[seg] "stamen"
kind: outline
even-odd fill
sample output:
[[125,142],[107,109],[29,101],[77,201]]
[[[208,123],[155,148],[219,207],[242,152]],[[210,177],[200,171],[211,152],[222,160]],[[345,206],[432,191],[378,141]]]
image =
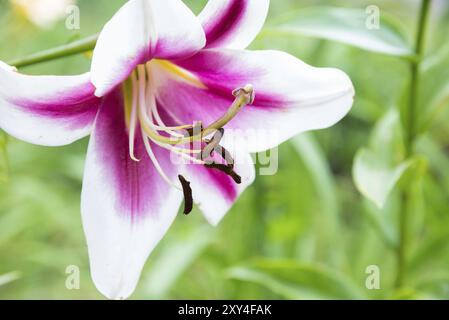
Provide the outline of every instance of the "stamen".
[[[174,126],[167,126],[163,124],[159,124],[161,125],[154,125],[154,128],[158,131],[164,131],[168,133],[173,130],[173,131],[180,130],[188,130],[192,129],[192,125]],[[181,136],[185,136],[178,133],[174,132],[174,134]],[[156,116],[154,112],[152,116]],[[157,122],[159,122],[158,120]]]
[[185,203],[184,208],[184,214],[187,215],[191,213],[193,209],[193,199],[192,190],[190,186],[190,182],[185,179],[182,175],[178,175],[178,177],[183,189]]
[[[161,176],[167,183],[175,188],[180,190],[180,188],[173,183],[167,176],[163,170],[155,155],[153,151],[150,143],[143,129],[141,129],[142,131],[143,140],[147,153],[154,165],[156,169]],[[145,69],[140,66],[138,68],[139,82],[140,86],[139,87],[139,110],[145,109],[145,85],[146,78]]]
[[198,156],[203,160],[208,158],[212,156],[214,151],[221,141],[224,134],[224,128],[219,128],[221,129],[217,130],[212,139],[207,142],[207,146],[203,149],[203,152]]
[[[192,125],[186,125],[167,127],[158,111],[152,79],[150,65],[138,65],[137,72],[131,75],[132,96],[131,103],[127,103],[127,112],[129,124],[130,138],[129,145],[131,158],[136,161],[140,161],[134,156],[134,146],[138,120],[139,121],[145,149],[155,168],[160,175],[170,186],[183,191],[185,200],[184,214],[189,214],[193,208],[192,192],[189,181],[180,175],[178,177],[180,184],[175,183],[166,175],[153,150],[152,143],[160,147],[175,153],[183,158],[211,169],[217,170],[228,175],[239,185],[243,180],[234,170],[234,161],[230,153],[220,145],[224,132],[223,126],[230,122],[244,106],[254,102],[254,91],[251,85],[234,90],[235,100],[225,114],[211,125],[204,129],[200,121]],[[214,152],[218,152],[227,164],[221,164],[203,160],[214,156]],[[196,141],[200,146],[196,149],[192,146]],[[181,134],[180,130],[187,130],[187,135]],[[183,145],[191,147],[178,147],[174,145]],[[211,139],[204,138],[213,134]],[[202,148],[203,142],[207,145]]]
[[145,67],[148,75],[147,94],[146,102],[147,100],[149,104],[148,111],[156,121],[157,125],[151,123],[151,125],[154,130],[166,132],[170,135],[175,136],[180,138],[184,136],[175,130],[180,130],[192,127],[190,126],[167,127],[160,116],[157,108],[157,104],[154,97],[154,91],[153,84],[151,80],[151,69],[150,64],[146,64]]
[[230,152],[222,146],[220,145],[218,145],[216,149],[213,151],[211,155],[215,154],[214,153],[214,151],[222,151],[218,153],[222,158],[226,162],[229,167],[233,169],[234,168],[234,164],[235,162]]
[[132,160],[139,162],[140,160],[135,157],[135,140],[137,121],[138,120],[137,113],[137,105],[138,85],[136,77],[136,74],[133,72],[131,76],[132,86],[132,102],[130,119],[129,132],[129,154]]
[[234,95],[237,95],[235,100],[228,111],[219,119],[204,130],[203,130],[202,134],[190,137],[179,138],[167,137],[160,135],[152,129],[145,112],[141,112],[140,117],[144,119],[143,124],[143,128],[146,134],[153,139],[165,144],[169,144],[173,145],[180,144],[187,144],[193,141],[202,141],[203,137],[207,137],[209,135],[213,133],[217,130],[223,127],[233,119],[244,106],[254,101],[254,91],[251,85],[248,85],[243,88],[238,89],[234,91]]
[[177,154],[186,160],[199,165],[204,165],[205,163],[204,161],[196,159],[190,155],[191,151],[190,149],[186,149],[174,147],[170,145],[166,145],[161,143],[157,141],[151,140],[151,138],[149,138],[152,142],[161,147]]
[[147,153],[154,165],[154,166],[162,178],[171,186],[179,190],[181,190],[178,186],[173,183],[167,176],[160,165],[160,164],[155,156],[150,143],[147,137],[144,137],[144,143]]
[[[151,127],[156,127],[153,123],[153,117],[155,114],[151,111],[155,110],[154,108],[156,105],[154,94],[151,87],[151,77],[149,77],[148,82],[146,97],[145,101],[149,103],[150,108],[141,107],[140,110],[141,110],[140,115],[141,122],[144,121]],[[192,161],[197,160],[187,154],[196,154],[201,152],[201,150],[192,150],[189,148],[180,148],[172,146],[171,145],[162,143],[151,136],[149,136],[150,140],[157,144],[159,146],[166,149],[181,155],[185,159]],[[166,128],[167,128],[159,116],[160,123],[163,127],[163,131],[170,133]],[[149,66],[148,69],[142,68],[140,72],[142,73],[146,71],[150,72]],[[143,110],[148,109],[150,110],[149,117]],[[183,128],[192,127],[191,125],[189,126],[181,126],[178,128]],[[198,161],[194,163],[200,164],[204,164],[204,162]],[[142,123],[142,128],[144,125]]]
[[237,184],[241,184],[242,180],[240,175],[237,174],[231,166],[222,164],[210,163],[212,164],[205,164],[205,167],[211,169],[215,169],[220,171],[226,174],[232,178]]
[[[221,147],[220,143],[224,135],[224,128],[220,128],[215,134],[212,140],[205,140],[207,144],[200,156],[202,160],[212,157],[217,150],[219,154],[229,167],[234,168],[234,164],[235,162],[230,152],[222,146]],[[214,162],[209,162],[205,162],[210,164]]]
[[[202,135],[203,129],[204,129],[203,125],[201,121],[196,121],[191,128],[190,128],[186,130],[188,132],[183,136],[186,137],[193,137]],[[201,138],[200,140],[202,140]]]

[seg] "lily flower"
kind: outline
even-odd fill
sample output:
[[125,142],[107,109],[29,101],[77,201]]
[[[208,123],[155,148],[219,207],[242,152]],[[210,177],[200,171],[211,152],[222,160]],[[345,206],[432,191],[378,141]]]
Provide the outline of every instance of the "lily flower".
[[[134,290],[148,256],[172,224],[184,197],[187,214],[193,201],[211,224],[217,225],[238,197],[255,178],[255,169],[248,152],[267,150],[304,131],[325,128],[335,124],[348,113],[353,103],[354,89],[349,77],[339,69],[315,68],[286,53],[277,51],[250,51],[245,49],[261,30],[268,12],[269,0],[210,0],[198,17],[180,0],[130,0],[114,15],[101,32],[94,52],[90,73],[74,76],[30,76],[21,74],[3,62],[0,66],[0,127],[12,136],[30,143],[47,146],[66,145],[90,134],[82,193],[82,219],[87,240],[92,277],[98,289],[107,297],[116,299],[127,298]],[[201,155],[209,145],[219,143],[223,129],[244,132],[248,130],[275,130],[279,133],[274,141],[262,141],[250,147],[246,156],[233,164],[215,165],[205,161]],[[190,164],[173,163],[172,154],[191,160]],[[199,142],[199,149],[185,147],[192,142]]]

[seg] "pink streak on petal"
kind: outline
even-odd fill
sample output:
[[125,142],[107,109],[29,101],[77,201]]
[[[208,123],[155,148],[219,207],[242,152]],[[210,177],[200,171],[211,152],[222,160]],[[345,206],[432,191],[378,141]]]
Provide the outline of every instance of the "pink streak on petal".
[[[208,90],[196,88],[186,83],[179,82],[171,79],[166,82],[164,86],[158,89],[158,99],[159,110],[163,110],[177,120],[178,123],[189,124],[199,120],[203,121],[203,125],[209,125],[225,114],[233,102],[235,97],[231,94],[233,86],[236,88],[243,85],[233,85],[232,82],[239,83],[239,81],[225,80],[221,83],[214,81],[209,81],[205,78],[201,78],[203,82],[207,85]],[[282,99],[275,96],[261,92],[258,95],[256,91],[256,99],[253,105],[246,106],[225,128],[235,128],[239,121],[241,114],[249,114],[252,110],[277,111],[282,111],[288,105]]]
[[153,58],[158,59],[170,60],[185,59],[192,56],[197,52],[193,52],[188,43],[182,42],[176,42],[176,39],[164,38],[166,39],[159,39],[156,45],[154,50],[150,50],[150,57],[144,62],[147,62]]
[[25,98],[18,99],[14,98],[7,99],[8,102],[19,108],[24,112],[38,116],[56,119],[67,124],[68,128],[75,129],[83,127],[90,123],[95,116],[101,101],[100,99],[95,97],[93,93],[95,89],[93,85],[89,83],[72,89],[70,92],[58,93],[51,97],[45,97],[39,100],[35,98],[32,100]]
[[223,173],[216,170],[200,167],[202,172],[209,180],[212,185],[221,191],[221,193],[226,200],[231,203],[235,201],[238,195],[237,184],[230,177]]
[[[94,137],[98,152],[98,159],[101,163],[104,176],[109,178],[111,184],[115,186],[115,195],[117,211],[122,213],[123,217],[137,221],[143,218],[148,214],[155,218],[163,212],[156,211],[163,203],[165,195],[170,187],[164,182],[154,167],[145,150],[140,129],[136,130],[135,145],[135,155],[141,162],[133,161],[129,155],[129,140],[124,118],[123,96],[120,90],[115,90],[105,98],[105,103],[101,108],[97,120]],[[173,169],[169,163],[169,154],[164,150],[152,145],[154,151],[166,173],[173,173]]]
[[[225,174],[217,170],[209,169],[201,165],[195,164],[191,164],[187,166],[189,171],[193,171],[197,174],[205,178],[208,186],[216,189],[230,204],[237,199],[238,193],[237,186],[233,180]],[[181,125],[181,122],[174,119],[172,115],[170,115],[170,110],[166,108],[158,101],[158,107],[159,113],[162,119],[166,125],[170,126],[174,126]],[[214,159],[217,163],[221,162],[219,156]]]
[[249,108],[263,108],[267,110],[279,111],[279,109],[287,108],[289,102],[285,100],[285,97],[269,91],[271,88],[261,88],[258,83],[263,82],[267,82],[269,75],[266,71],[260,68],[252,67],[235,60],[232,54],[225,54],[212,50],[204,50],[190,59],[186,59],[178,62],[179,66],[195,74],[204,85],[208,88],[210,93],[222,98],[229,100],[234,98],[231,93],[235,89],[243,86],[247,84],[251,84],[255,87],[256,97],[253,105]]
[[218,19],[207,24],[203,26],[205,30],[207,41],[206,47],[215,47],[220,46],[220,43],[227,40],[227,37],[231,36],[240,23],[238,22],[245,18],[245,12],[248,8],[248,2],[245,0],[229,0],[227,6],[222,14]]
[[143,64],[151,60],[152,58],[147,48],[143,48],[135,56],[126,60],[120,61],[120,67],[109,84],[100,88],[96,88],[96,93],[95,91],[96,96],[101,97],[106,95],[124,82],[132,73],[136,69],[138,65]]

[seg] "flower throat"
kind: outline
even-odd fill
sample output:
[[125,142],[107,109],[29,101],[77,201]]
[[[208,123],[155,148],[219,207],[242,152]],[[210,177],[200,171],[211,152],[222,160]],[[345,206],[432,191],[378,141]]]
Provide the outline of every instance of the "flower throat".
[[[203,127],[203,123],[199,120],[191,124],[175,126],[167,126],[160,115],[156,101],[155,88],[151,74],[152,63],[157,63],[166,70],[196,86],[203,86],[201,82],[175,65],[169,62],[156,60],[143,65],[139,65],[124,85],[125,109],[125,119],[129,134],[129,155],[133,161],[139,162],[135,155],[135,139],[137,130],[141,130],[145,149],[154,166],[163,179],[171,186],[183,192],[185,201],[184,214],[189,214],[193,209],[193,193],[188,180],[183,175],[178,175],[178,183],[171,180],[163,170],[152,148],[152,143],[177,155],[193,164],[201,165],[210,170],[217,170],[231,177],[237,185],[241,183],[241,178],[234,170],[234,160],[229,152],[224,148],[220,144],[225,132],[223,127],[231,121],[240,111],[245,106],[254,102],[255,94],[251,85],[236,89],[232,93],[235,99],[225,114],[207,127]],[[219,162],[213,159],[216,154],[225,162]]]

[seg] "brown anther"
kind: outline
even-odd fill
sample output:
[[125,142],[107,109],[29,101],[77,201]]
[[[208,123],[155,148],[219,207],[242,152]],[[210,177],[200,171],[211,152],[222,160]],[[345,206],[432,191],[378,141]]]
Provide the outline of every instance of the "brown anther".
[[178,177],[183,189],[185,203],[184,206],[184,214],[187,215],[191,213],[193,209],[193,199],[192,190],[190,186],[190,182],[185,179],[182,175],[178,175]]
[[202,151],[197,157],[199,160],[203,160],[208,158],[212,156],[214,151],[221,141],[224,134],[224,129],[222,128],[218,130],[217,130],[211,140],[206,140],[207,144],[205,148]]
[[197,135],[201,134],[204,128],[203,127],[202,122],[198,121],[197,123],[196,121],[192,127],[193,128],[186,129],[187,133],[185,136],[188,137],[193,137]]
[[237,184],[241,184],[242,180],[240,176],[234,171],[233,167],[232,167],[228,165],[212,163],[210,164],[205,164],[205,167],[211,169],[215,169],[220,171],[226,174],[232,178]]
[[232,169],[234,168],[234,164],[235,162],[230,152],[223,147],[224,146],[219,145],[218,148],[221,152],[220,151],[220,156],[221,156],[223,160],[225,160],[228,166]]
[[[196,158],[200,160],[205,160],[208,158],[213,156],[216,151],[222,158],[222,159],[226,161],[228,166],[234,169],[234,160],[230,152],[223,147],[219,144],[224,136],[224,128],[220,128],[215,134],[211,140],[206,139],[207,146],[203,150]],[[204,161],[209,164],[214,163],[213,161]]]

